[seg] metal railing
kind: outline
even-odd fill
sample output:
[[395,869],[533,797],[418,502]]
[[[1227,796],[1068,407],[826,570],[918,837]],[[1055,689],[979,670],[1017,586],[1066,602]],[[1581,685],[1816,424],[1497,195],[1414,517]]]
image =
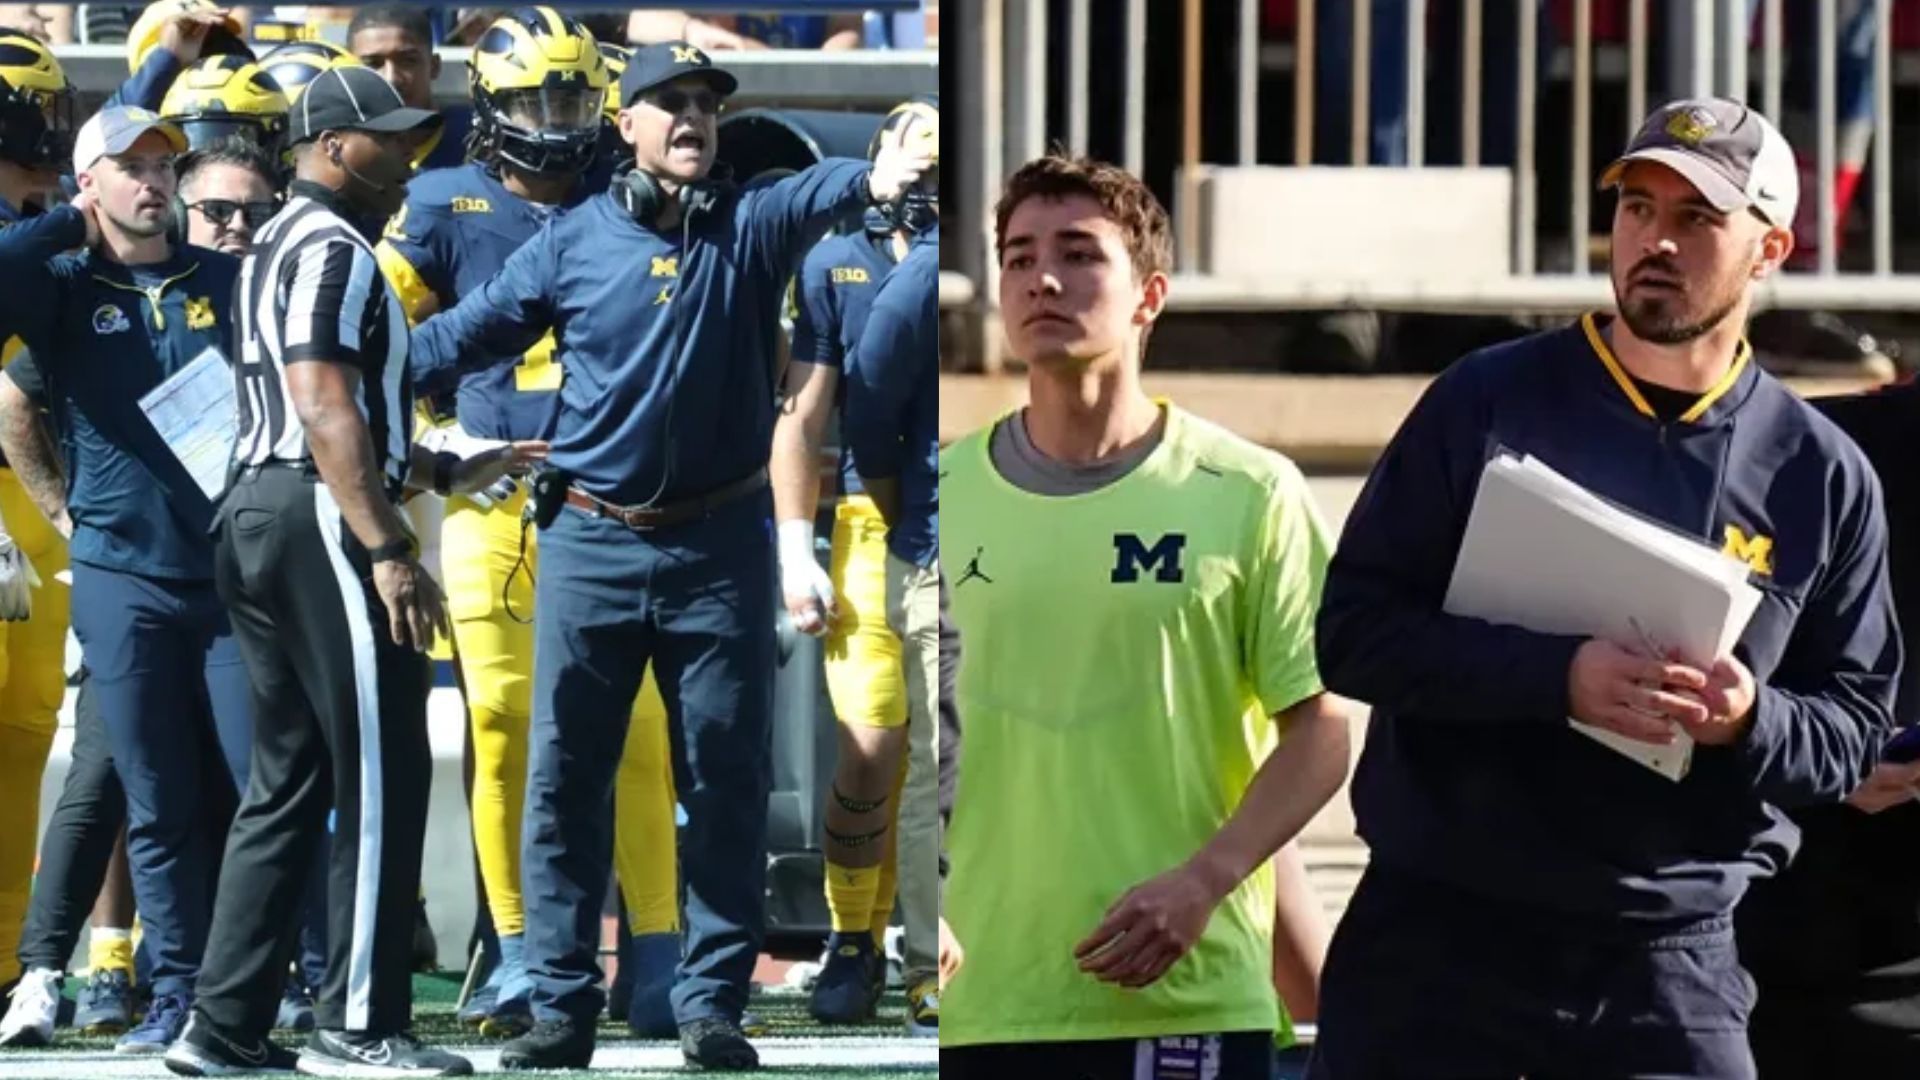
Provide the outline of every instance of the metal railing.
[[[1011,169],[1057,144],[1081,153],[1097,142],[1119,148],[1118,163],[1139,175],[1168,162],[1147,160],[1147,66],[1178,56],[1180,106],[1173,158],[1176,255],[1180,269],[1170,307],[1236,308],[1360,306],[1442,311],[1539,311],[1603,305],[1611,300],[1604,276],[1591,274],[1596,147],[1624,144],[1662,87],[1669,96],[1717,94],[1755,101],[1778,124],[1787,99],[1789,46],[1796,65],[1812,64],[1811,123],[1797,151],[1811,165],[1803,241],[1817,250],[1813,266],[1783,275],[1763,291],[1762,302],[1781,306],[1893,309],[1920,308],[1920,274],[1895,273],[1893,0],[1813,0],[1809,35],[1787,32],[1784,0],[1619,0],[1624,42],[1596,43],[1595,0],[1573,0],[1553,43],[1541,42],[1544,0],[1519,0],[1499,7],[1516,40],[1511,97],[1486,84],[1487,44],[1496,7],[1481,0],[1457,0],[1458,21],[1430,20],[1429,0],[1295,0],[1291,41],[1261,41],[1261,0],[948,0],[960,10],[959,98],[966,102],[958,148],[966,171],[950,204],[943,305],[987,310],[998,290],[992,250],[991,200]],[[1371,122],[1380,90],[1374,60],[1383,32],[1400,41],[1402,142],[1398,153],[1408,169],[1435,165],[1426,131],[1437,110],[1457,110],[1460,151],[1454,164],[1483,165],[1482,143],[1491,128],[1512,120],[1512,275],[1509,281],[1458,287],[1420,282],[1225,281],[1192,276],[1199,226],[1188,187],[1201,165],[1310,164],[1316,161],[1315,123],[1329,63],[1348,65],[1345,157],[1367,165],[1380,132]],[[1840,274],[1836,211],[1843,6],[1850,32],[1871,19],[1869,173],[1860,179],[1871,249],[1864,273]],[[1088,79],[1111,79],[1111,69],[1094,69],[1091,42],[1119,41],[1118,139],[1095,139],[1097,125],[1116,118],[1094,115]],[[1262,75],[1291,75],[1291,148],[1262,146]],[[1564,122],[1571,139],[1570,167],[1543,180],[1537,133]],[[1595,139],[1596,91],[1625,104],[1619,143]],[[1202,120],[1232,109],[1231,149],[1202,159]],[[1461,56],[1458,86],[1438,96],[1428,62],[1455,41]],[[1343,55],[1326,56],[1316,26],[1343,14],[1351,25]],[[1544,235],[1538,201],[1564,189],[1567,229]],[[1542,86],[1565,81],[1563,115],[1544,113]],[[1661,72],[1651,72],[1655,34],[1668,47]],[[1208,79],[1207,63],[1232,65],[1231,79]],[[1230,44],[1213,43],[1229,19],[1236,30]],[[1149,4],[1156,6],[1155,40],[1148,40]],[[1920,81],[1910,62],[1901,66],[1902,81]]]

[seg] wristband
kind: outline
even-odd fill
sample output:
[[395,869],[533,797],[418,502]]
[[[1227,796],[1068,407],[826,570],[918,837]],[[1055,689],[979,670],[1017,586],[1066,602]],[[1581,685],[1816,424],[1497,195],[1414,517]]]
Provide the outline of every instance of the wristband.
[[443,451],[436,454],[433,468],[432,491],[443,498],[450,495],[453,482],[453,469],[462,461],[458,454]]
[[403,536],[385,544],[369,549],[370,561],[376,563],[409,560],[414,554],[413,542],[410,538]]

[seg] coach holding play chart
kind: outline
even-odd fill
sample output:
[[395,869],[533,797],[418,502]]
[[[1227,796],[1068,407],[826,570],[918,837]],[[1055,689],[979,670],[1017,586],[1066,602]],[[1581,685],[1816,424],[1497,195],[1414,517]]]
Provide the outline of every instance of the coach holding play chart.
[[[1777,271],[1790,253],[1798,184],[1792,150],[1768,121],[1737,101],[1702,98],[1655,110],[1602,181],[1618,193],[1610,250],[1618,318],[1603,315],[1469,355],[1436,380],[1395,436],[1354,508],[1330,569],[1318,626],[1320,667],[1331,690],[1376,706],[1352,790],[1359,830],[1373,854],[1325,962],[1315,1077],[1547,1075],[1574,1066],[1587,1076],[1752,1077],[1746,1028],[1755,990],[1736,959],[1730,915],[1751,881],[1778,873],[1794,852],[1799,833],[1780,808],[1841,801],[1870,770],[1888,729],[1901,648],[1888,583],[1881,491],[1867,461],[1846,435],[1753,363],[1743,333],[1754,284]],[[1743,560],[1764,599],[1732,652],[1695,665],[1640,655],[1604,641],[1547,635],[1442,613],[1442,603],[1487,454],[1494,445],[1532,455],[1589,490]],[[1569,728],[1569,716],[1653,743],[1681,724],[1697,743],[1690,773],[1671,782]]]

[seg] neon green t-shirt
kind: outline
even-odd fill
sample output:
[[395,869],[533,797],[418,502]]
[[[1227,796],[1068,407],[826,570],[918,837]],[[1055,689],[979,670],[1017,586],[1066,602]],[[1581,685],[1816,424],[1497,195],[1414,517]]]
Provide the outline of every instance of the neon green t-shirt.
[[1013,487],[990,463],[988,429],[943,452],[941,544],[963,656],[957,689],[966,742],[948,847],[951,865],[945,912],[966,953],[965,964],[942,998],[942,1045],[1091,1040],[1276,1029],[1281,1022],[1270,970],[1275,901],[1270,867],[1251,876],[1216,910],[1198,946],[1145,991],[1122,990],[1079,972],[1072,951],[1126,890],[1186,861],[1225,823],[1278,738],[1271,716],[1323,691],[1314,658],[1313,623],[1331,544],[1300,472],[1288,460],[1169,405],[1163,441],[1131,474],[1091,494],[1048,498]]

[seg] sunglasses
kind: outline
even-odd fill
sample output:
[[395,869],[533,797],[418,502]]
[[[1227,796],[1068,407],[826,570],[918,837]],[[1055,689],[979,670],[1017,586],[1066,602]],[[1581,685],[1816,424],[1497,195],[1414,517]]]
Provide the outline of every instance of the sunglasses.
[[649,93],[644,100],[669,113],[677,114],[686,110],[690,104],[705,115],[717,115],[723,106],[722,96],[711,90],[689,91],[677,88],[672,88]]
[[272,201],[248,202],[244,203],[225,199],[207,199],[189,205],[189,209],[197,209],[208,221],[221,228],[228,227],[236,213],[242,214],[248,227],[254,229],[264,226],[279,211],[279,203]]

